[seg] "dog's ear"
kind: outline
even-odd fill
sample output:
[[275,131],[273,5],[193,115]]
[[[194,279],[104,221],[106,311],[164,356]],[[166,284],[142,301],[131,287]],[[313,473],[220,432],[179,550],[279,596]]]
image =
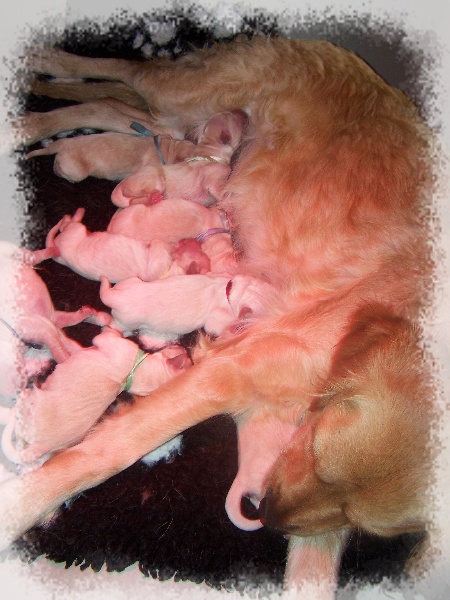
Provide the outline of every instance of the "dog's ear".
[[[347,480],[357,484],[358,491],[348,505],[353,512],[353,518],[363,520],[374,532],[383,531],[385,535],[392,535],[410,527],[412,532],[419,521],[419,507],[427,485],[427,474],[430,462],[430,428],[432,416],[432,385],[424,364],[418,329],[405,320],[376,310],[369,319],[366,311],[364,320],[356,320],[352,329],[337,350],[332,371],[323,399],[323,411],[318,418],[313,444],[316,458],[316,472],[321,479],[329,483]],[[364,506],[371,506],[372,514],[366,515]],[[422,457],[419,465],[417,459],[418,455]]]
[[[350,319],[349,331],[341,340],[335,351],[326,384],[323,390],[310,405],[310,412],[322,411],[327,406],[341,402],[344,398],[355,404],[359,398],[355,395],[349,394],[348,390],[355,378],[360,378],[363,371],[382,362],[389,363],[389,359],[400,358],[397,349],[403,342],[409,346],[418,342],[418,331],[404,319],[391,313],[382,306],[372,305],[357,311]],[[387,364],[387,373],[392,369],[392,364]]]
[[328,380],[301,427],[275,465],[268,487],[269,513],[273,525],[290,532],[304,535],[322,531],[321,527],[348,523],[380,535],[392,535],[420,530],[424,522],[424,506],[431,460],[429,447],[432,393],[424,368],[417,329],[405,320],[377,309],[358,314],[336,351]]
[[[405,320],[389,313],[382,307],[367,307],[355,314],[349,331],[336,350],[327,383],[322,393],[310,407],[313,412],[322,412],[315,442],[318,446],[326,443],[327,447],[337,441],[330,428],[341,432],[340,437],[346,437],[370,453],[370,444],[378,448],[382,435],[387,439],[398,426],[398,419],[402,420],[405,430],[410,425],[418,432],[424,428],[409,422],[408,414],[417,414],[409,403],[423,403],[427,393],[424,375],[420,366],[422,358],[419,347],[418,330]],[[351,461],[356,466],[357,460],[354,456]]]

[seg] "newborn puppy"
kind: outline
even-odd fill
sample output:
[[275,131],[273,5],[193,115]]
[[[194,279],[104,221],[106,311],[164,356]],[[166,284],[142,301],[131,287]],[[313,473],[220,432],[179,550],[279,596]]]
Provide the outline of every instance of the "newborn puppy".
[[[0,394],[7,398],[12,398],[26,386],[29,377],[37,374],[49,365],[49,361],[52,357],[59,362],[65,360],[70,354],[79,350],[79,344],[65,335],[61,328],[87,321],[103,325],[110,321],[110,316],[85,305],[76,312],[56,311],[46,286],[33,267],[42,261],[57,256],[58,251],[55,247],[32,252],[3,240],[0,244],[0,278],[2,282],[0,289]],[[25,342],[43,345],[50,351],[50,356],[45,351],[39,354],[30,355]]]
[[119,210],[113,215],[107,228],[107,233],[120,234],[138,240],[149,242],[156,239],[166,242],[173,243],[185,238],[194,238],[211,229],[224,229],[225,215],[217,209],[207,207],[187,200],[175,198],[153,204],[138,203]]
[[199,243],[173,245],[159,239],[150,239],[146,242],[119,233],[105,232],[89,232],[85,225],[81,222],[85,212],[83,208],[79,208],[72,217],[66,215],[48,233],[46,241],[47,248],[57,248],[60,255],[54,259],[87,279],[99,280],[102,275],[114,282],[131,277],[138,277],[146,282],[170,275],[207,271],[209,267],[209,260],[202,251]]
[[[30,152],[26,155],[27,159],[38,156],[51,155],[56,155],[53,167],[55,174],[72,182],[79,182],[90,176],[115,181],[120,180],[138,170],[148,154],[152,155],[156,154],[153,140],[137,136],[114,132],[105,132],[92,135],[81,135],[77,137],[56,139],[44,147]],[[153,160],[159,160],[156,155]]]
[[2,446],[6,456],[15,463],[32,464],[47,458],[50,453],[78,442],[97,421],[108,407],[124,389],[135,395],[146,395],[191,365],[184,347],[172,346],[152,355],[144,354],[134,342],[123,338],[119,332],[108,327],[93,339],[93,346],[82,349],[57,366],[40,387],[34,387],[23,390],[13,408],[3,435]]
[[153,191],[157,190],[167,198],[181,198],[207,204],[220,197],[231,170],[230,165],[231,156],[239,144],[248,119],[247,114],[241,110],[233,110],[215,115],[204,124],[196,128],[193,136],[197,141],[197,145],[185,140],[181,142],[166,138],[161,138],[160,143],[162,154],[168,157],[166,161],[169,165],[162,165],[160,160],[144,160],[140,168],[117,185],[112,194],[112,202],[120,207],[128,206],[134,200],[148,199]]
[[231,234],[223,229],[211,229],[200,234],[196,239],[201,242],[201,246],[202,250],[209,259],[210,263],[210,269],[211,273],[234,276],[238,271],[238,265],[235,248],[232,243]]
[[202,328],[210,335],[217,336],[251,313],[262,314],[269,304],[270,298],[274,293],[268,285],[253,277],[239,275],[230,280],[229,276],[209,275],[174,276],[163,280],[148,282],[144,282],[137,278],[125,279],[112,288],[107,278],[101,277],[100,296],[103,303],[111,308],[113,320],[111,326],[116,327],[127,335],[137,329],[143,344],[150,348],[162,346],[166,343],[177,340],[180,336]]

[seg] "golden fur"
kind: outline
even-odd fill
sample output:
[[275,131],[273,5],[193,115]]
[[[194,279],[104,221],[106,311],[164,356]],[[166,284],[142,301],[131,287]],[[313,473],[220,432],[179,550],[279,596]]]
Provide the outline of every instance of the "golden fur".
[[[324,42],[255,38],[250,41],[240,40],[193,53],[174,62],[161,59],[140,63],[106,59],[82,59],[60,52],[37,55],[31,62],[33,69],[64,77],[85,76],[119,80],[128,85],[127,102],[135,91],[137,107],[145,100],[158,124],[183,131],[221,111],[243,108],[251,113],[248,138],[221,200],[235,231],[242,272],[260,276],[277,287],[280,299],[264,317],[249,323],[242,331],[199,346],[192,368],[99,424],[81,443],[56,455],[35,472],[3,484],[3,500],[0,505],[4,540],[13,539],[76,493],[102,482],[188,427],[219,413],[229,413],[243,421],[267,412],[300,428],[280,455],[267,480],[261,513],[267,525],[292,535],[287,583],[303,585],[310,579],[330,592],[347,531],[356,526],[385,536],[427,528],[426,496],[429,468],[427,450],[431,392],[419,347],[420,331],[417,324],[428,281],[429,265],[423,203],[429,177],[427,160],[428,134],[409,99],[384,83],[365,63],[349,52]],[[62,84],[67,96],[80,85]]]

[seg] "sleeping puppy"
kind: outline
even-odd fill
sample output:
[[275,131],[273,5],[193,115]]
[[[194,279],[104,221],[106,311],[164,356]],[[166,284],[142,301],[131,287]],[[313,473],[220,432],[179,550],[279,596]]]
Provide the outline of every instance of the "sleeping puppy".
[[123,280],[112,288],[106,277],[101,277],[100,296],[103,303],[112,309],[111,313],[113,320],[110,325],[129,335],[138,330],[141,343],[148,348],[160,348],[169,342],[173,342],[183,335],[203,328],[210,336],[218,336],[225,330],[237,325],[240,320],[250,315],[259,316],[269,309],[271,297],[276,294],[269,285],[253,277],[238,275],[231,279],[227,275],[199,274],[174,276],[151,282],[145,282],[135,277]]
[[[49,232],[46,239],[47,249],[56,249],[59,253],[54,259],[86,278],[99,281],[101,276],[106,277],[114,283],[130,277],[138,277],[145,282],[173,275],[207,272],[210,266],[209,258],[203,253],[200,243],[195,240],[186,241],[182,240],[177,244],[172,244],[160,239],[150,239],[146,242],[120,233],[104,232],[90,232],[82,222],[85,210],[79,207],[73,216],[65,215]],[[154,222],[155,230],[158,224]],[[176,236],[172,237],[176,242]]]
[[211,230],[226,229],[228,222],[223,212],[213,207],[208,208],[200,204],[179,198],[174,198],[154,203],[151,199],[148,203],[144,200],[122,209],[117,210],[113,215],[107,227],[107,232],[111,234],[120,234],[140,241],[149,242],[155,239],[170,243],[174,243],[186,238],[195,238]]
[[[248,144],[240,155],[219,202],[228,213],[240,255],[239,272],[260,277],[278,290],[276,309],[248,323],[243,329],[225,333],[213,342],[203,342],[194,355],[194,365],[149,395],[101,422],[81,443],[55,456],[30,475],[2,483],[0,509],[3,543],[11,541],[77,492],[99,484],[188,427],[219,413],[234,414],[241,428],[267,415],[297,430],[280,451],[252,502],[261,499],[260,520],[278,531],[291,535],[286,584],[322,599],[333,596],[339,560],[349,530],[359,528],[386,534],[427,529],[429,517],[426,487],[430,470],[428,447],[432,393],[420,351],[418,321],[427,298],[431,265],[427,243],[427,229],[422,220],[431,179],[429,161],[430,136],[409,100],[400,92],[387,86],[359,57],[325,42],[256,37],[249,41],[240,39],[197,52],[174,62],[131,63],[125,60],[82,58],[53,50],[33,57],[35,70],[63,77],[89,77],[118,80],[138,99],[146,99],[153,113],[183,131],[223,110],[245,109],[250,116]],[[64,89],[81,91],[79,81]]]
[[[61,328],[87,321],[101,325],[109,323],[110,316],[85,305],[75,312],[56,311],[46,285],[36,271],[34,267],[43,261],[57,256],[58,252],[56,248],[32,251],[2,240],[0,244],[0,278],[2,282],[0,298],[0,395],[7,399],[11,399],[26,386],[29,377],[36,375],[49,366],[51,358],[61,363],[80,348],[78,343],[67,336]],[[44,345],[50,353],[43,351],[38,352],[26,347],[28,343]]]
[[180,346],[172,346],[151,355],[142,352],[134,342],[124,339],[118,332],[107,327],[93,339],[93,346],[79,350],[65,361],[57,365],[55,369],[39,387],[34,386],[22,391],[12,409],[2,437],[2,448],[5,454],[12,462],[29,465],[46,460],[51,453],[78,442],[123,390],[143,397],[189,366],[190,362],[185,349]]
[[239,109],[215,115],[193,133],[196,145],[187,140],[177,141],[170,138],[160,138],[161,153],[169,165],[162,165],[159,156],[154,161],[144,157],[140,168],[120,182],[112,192],[112,203],[122,207],[149,197],[154,190],[158,191],[167,198],[180,198],[205,204],[209,204],[220,197],[231,170],[230,165],[231,156],[240,143],[248,118],[245,112]]

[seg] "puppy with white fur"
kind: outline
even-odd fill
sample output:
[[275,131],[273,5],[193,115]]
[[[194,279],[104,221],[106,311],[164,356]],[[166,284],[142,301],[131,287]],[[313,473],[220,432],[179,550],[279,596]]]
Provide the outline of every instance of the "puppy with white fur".
[[101,277],[100,296],[103,303],[111,308],[112,321],[111,326],[119,328],[126,336],[137,330],[143,344],[150,348],[159,347],[176,340],[181,336],[202,328],[210,335],[217,336],[251,314],[260,315],[266,310],[275,292],[272,287],[255,277],[241,275],[233,276],[207,274],[205,275],[175,276],[160,281],[144,282],[137,278],[129,278],[112,287],[106,277]]
[[189,244],[172,244],[157,237],[146,242],[120,233],[106,232],[90,232],[82,222],[85,211],[79,207],[73,216],[66,215],[49,231],[46,241],[47,248],[57,247],[59,255],[54,259],[59,263],[69,267],[75,272],[88,279],[97,280],[104,276],[114,283],[135,276],[145,281],[150,281],[171,275],[193,272],[206,272],[209,268],[209,260],[201,249],[200,243],[194,240]]
[[[71,354],[79,350],[81,345],[64,334],[62,328],[76,324],[86,320],[101,325],[107,324],[110,320],[109,315],[84,305],[77,311],[72,312],[56,311],[47,287],[34,268],[40,262],[57,256],[58,252],[56,248],[33,251],[19,247],[7,241],[0,241],[0,278],[2,282],[0,289],[0,394],[5,401],[12,398],[27,385],[28,378],[39,373],[49,365],[52,358],[59,362],[64,361]],[[47,350],[39,351],[28,348],[26,342],[45,346]]]
[[224,213],[213,207],[208,208],[200,204],[179,198],[172,198],[155,203],[140,201],[117,211],[112,217],[107,228],[107,233],[119,234],[127,236],[137,240],[149,242],[155,239],[171,243],[175,243],[184,238],[195,238],[206,231],[216,229],[226,229],[227,221]]
[[22,391],[9,415],[0,415],[9,417],[2,439],[2,447],[6,456],[13,462],[26,465],[34,465],[47,459],[52,452],[76,444],[99,419],[108,407],[123,390],[143,397],[191,365],[185,349],[180,346],[171,346],[153,354],[145,354],[133,341],[123,338],[119,332],[108,327],[93,339],[93,345],[74,354],[57,366],[39,388],[35,386]]

